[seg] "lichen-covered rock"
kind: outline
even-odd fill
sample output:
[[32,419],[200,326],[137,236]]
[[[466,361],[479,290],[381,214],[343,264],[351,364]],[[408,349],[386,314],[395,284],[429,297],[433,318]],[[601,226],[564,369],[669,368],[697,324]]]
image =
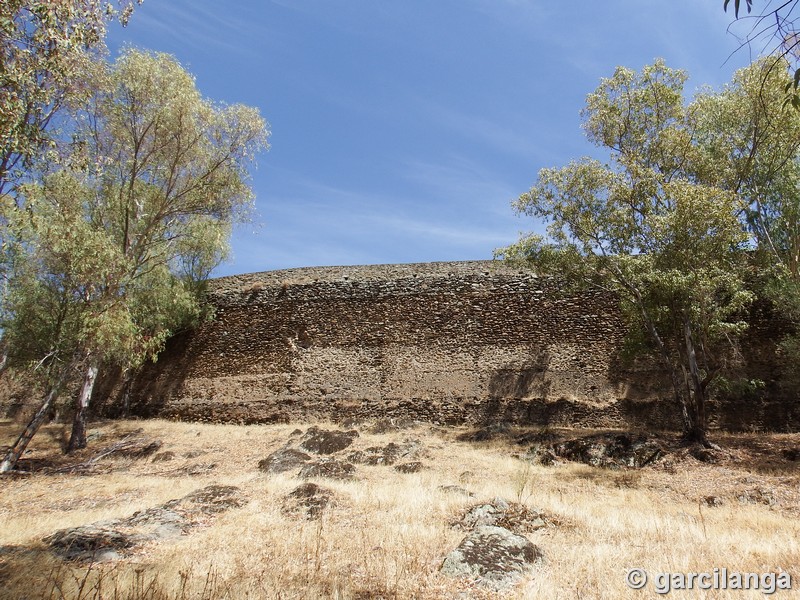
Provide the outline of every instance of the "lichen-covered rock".
[[124,533],[112,527],[94,524],[84,526],[59,530],[42,540],[60,556],[69,560],[90,560],[94,562],[101,562],[115,559],[120,557],[121,553],[135,545],[139,540],[135,535]]
[[454,485],[440,485],[437,489],[445,493],[468,497],[473,497],[476,495],[471,492],[460,486]]
[[456,577],[467,577],[475,580],[481,585],[499,591],[514,585],[522,575],[531,570],[543,557],[541,550],[526,538],[501,527],[491,526],[479,526],[463,539],[457,548],[447,555],[440,569],[442,573]]
[[284,512],[291,514],[302,512],[307,519],[311,520],[319,518],[324,510],[332,503],[334,496],[333,491],[313,483],[308,482],[300,485],[287,495],[284,505]]
[[247,499],[238,487],[223,485],[210,485],[193,492],[180,499],[168,502],[164,506],[170,508],[175,507],[199,512],[205,514],[213,514],[240,507],[247,503]]
[[490,503],[476,504],[468,508],[460,519],[451,524],[466,530],[471,530],[477,527],[489,525],[502,527],[518,534],[528,533],[546,527],[548,523],[543,513],[533,510],[522,504],[515,502],[508,502],[501,498],[496,498]]
[[344,431],[336,430],[323,430],[316,427],[310,427],[306,432],[302,439],[300,446],[304,450],[318,454],[332,454],[342,450],[350,446],[360,434],[355,430]]
[[406,474],[416,473],[422,470],[423,466],[422,462],[416,461],[410,461],[412,462],[403,463],[395,465],[394,468],[398,472]]
[[43,540],[55,553],[69,560],[88,560],[96,562],[121,558],[128,551],[147,542],[166,540],[186,533],[200,522],[206,522],[209,516],[244,505],[247,500],[239,488],[234,486],[211,485],[179,498],[134,514],[127,518],[102,521],[87,525],[57,531]]
[[324,458],[312,463],[306,464],[301,470],[299,474],[301,478],[309,478],[318,477],[343,480],[349,479],[353,479],[356,469],[353,464],[336,460],[332,458]]
[[613,435],[601,434],[581,437],[554,444],[550,449],[558,457],[594,466],[613,468],[626,467],[641,468],[658,460],[665,455],[666,451],[659,442],[644,435],[634,436],[625,433]]
[[391,442],[385,446],[375,446],[353,452],[347,458],[350,462],[369,465],[392,465],[402,459],[408,460],[415,457],[419,454],[420,444],[418,440],[407,440],[404,444],[399,444]]
[[298,468],[311,459],[311,456],[301,451],[290,448],[283,448],[276,451],[258,463],[258,468],[262,471],[273,474],[277,474]]

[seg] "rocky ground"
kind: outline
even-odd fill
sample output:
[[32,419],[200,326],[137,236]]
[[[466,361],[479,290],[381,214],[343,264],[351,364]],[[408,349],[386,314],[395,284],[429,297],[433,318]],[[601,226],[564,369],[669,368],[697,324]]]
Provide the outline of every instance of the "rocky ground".
[[[720,449],[685,447],[675,435],[636,432],[517,428],[501,423],[479,429],[447,429],[420,424],[379,421],[342,428],[327,423],[262,426],[202,425],[157,421],[97,423],[91,430],[90,447],[75,456],[62,455],[63,427],[51,424],[39,435],[15,473],[0,479],[0,598],[517,598],[643,598],[649,594],[625,586],[626,569],[702,571],[723,567],[744,571],[800,573],[800,435],[714,435]],[[0,422],[0,442],[11,443],[17,424]],[[712,593],[708,598],[761,597],[761,592]]]

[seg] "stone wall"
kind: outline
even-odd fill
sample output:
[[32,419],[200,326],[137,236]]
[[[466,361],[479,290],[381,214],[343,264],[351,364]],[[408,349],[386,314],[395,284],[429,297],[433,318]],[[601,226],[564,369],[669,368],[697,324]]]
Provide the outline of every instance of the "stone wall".
[[[138,415],[232,422],[271,422],[305,418],[359,420],[386,417],[443,423],[481,423],[502,420],[541,425],[679,427],[678,415],[659,365],[646,359],[627,365],[619,357],[624,328],[613,297],[597,292],[572,295],[559,288],[558,282],[490,261],[291,269],[223,278],[211,282],[211,299],[216,307],[216,320],[170,341],[157,364],[147,366],[128,389],[130,411]],[[106,411],[119,410],[121,387],[100,386],[98,396],[107,396]],[[744,416],[734,426],[762,426],[764,418],[752,423]]]

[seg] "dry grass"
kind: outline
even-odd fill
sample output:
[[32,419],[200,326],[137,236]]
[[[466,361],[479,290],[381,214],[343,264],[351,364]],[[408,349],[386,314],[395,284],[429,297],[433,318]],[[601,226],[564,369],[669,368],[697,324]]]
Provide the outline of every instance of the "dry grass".
[[[800,444],[800,436],[770,436],[771,447],[762,436],[729,436],[721,441],[730,449],[729,460],[709,466],[677,451],[665,461],[638,471],[612,471],[571,464],[541,467],[513,457],[521,450],[509,441],[474,443],[454,441],[458,432],[423,426],[385,435],[362,434],[353,448],[419,439],[425,470],[405,476],[386,466],[359,466],[356,482],[319,481],[335,491],[337,502],[317,521],[305,521],[282,511],[283,498],[300,482],[290,475],[271,476],[257,471],[257,462],[286,443],[296,425],[252,426],[203,425],[156,421],[98,423],[90,432],[100,435],[81,458],[135,430],[162,440],[176,458],[168,462],[111,458],[101,461],[107,472],[85,475],[36,473],[0,481],[0,546],[23,546],[27,551],[0,555],[0,598],[282,598],[653,598],[653,586],[643,591],[628,590],[624,580],[628,568],[639,567],[651,571],[711,571],[716,567],[745,572],[788,571],[800,579],[800,469],[797,462],[764,461],[773,445]],[[213,483],[240,486],[251,500],[245,507],[229,511],[177,541],[147,545],[126,560],[91,567],[62,564],[45,551],[40,539],[60,528],[126,516]],[[545,563],[504,597],[484,591],[471,582],[451,579],[437,573],[443,557],[458,544],[465,533],[448,525],[472,504],[498,496],[544,511],[557,524],[527,536],[545,552]],[[50,426],[35,439],[27,459],[32,466],[59,460],[60,426]],[[674,598],[761,598],[760,592],[672,592]],[[17,425],[0,421],[0,442],[10,443]],[[443,485],[458,485],[474,493],[474,499],[440,490]],[[712,495],[722,499],[722,506],[709,507],[703,499]],[[214,467],[190,476],[185,470],[193,465]],[[752,502],[740,500],[750,493]]]

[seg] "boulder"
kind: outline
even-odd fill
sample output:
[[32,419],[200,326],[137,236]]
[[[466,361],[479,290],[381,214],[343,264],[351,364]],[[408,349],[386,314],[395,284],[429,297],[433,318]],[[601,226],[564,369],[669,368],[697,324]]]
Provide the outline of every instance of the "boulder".
[[179,498],[134,514],[127,518],[102,521],[79,527],[64,529],[55,532],[43,540],[55,553],[69,560],[105,561],[120,558],[128,551],[147,542],[164,540],[185,534],[199,523],[208,521],[208,517],[245,504],[246,500],[240,489],[234,486],[211,485]]
[[509,588],[541,561],[543,555],[540,549],[523,536],[517,535],[504,528],[495,526],[479,526],[463,539],[457,548],[447,555],[440,569],[442,573],[456,577],[467,577],[477,581],[480,585],[498,591]]
[[416,461],[407,462],[395,465],[394,468],[398,472],[406,474],[416,473],[422,470],[423,466],[422,462]]
[[471,492],[460,486],[454,485],[440,485],[437,489],[445,493],[463,496],[468,497],[474,497],[475,495]]
[[332,458],[324,458],[312,463],[306,464],[300,471],[299,476],[306,479],[316,477],[344,480],[349,479],[353,479],[356,470],[353,464],[336,460]]
[[311,456],[301,451],[290,448],[282,448],[273,453],[258,463],[258,468],[262,471],[273,474],[285,472],[297,468],[301,466],[311,459]]
[[350,446],[360,434],[355,430],[344,431],[336,430],[323,430],[316,427],[311,427],[306,432],[301,441],[300,446],[304,450],[318,454],[332,454],[342,450]]
[[[641,468],[658,460],[667,453],[662,446],[655,440],[644,435],[634,436],[625,433],[621,434],[598,434],[577,438],[554,444],[549,448],[555,456],[593,466],[612,468],[630,467]],[[550,460],[550,456],[545,459]],[[541,461],[546,464],[545,460]]]
[[533,510],[520,503],[506,501],[501,498],[496,498],[490,503],[475,504],[468,508],[460,519],[451,525],[467,530],[472,530],[477,527],[489,525],[502,527],[518,534],[528,533],[546,527],[548,523],[542,512]]
[[238,487],[225,485],[210,485],[195,491],[179,499],[167,502],[163,507],[170,508],[178,508],[204,514],[214,514],[226,511],[232,508],[238,508],[247,504],[247,499]]
[[401,445],[391,442],[385,446],[375,446],[353,452],[348,457],[348,461],[360,464],[373,465],[392,465],[402,459],[407,459],[415,458],[419,453],[420,444],[418,440],[411,440]]
[[332,491],[316,484],[308,482],[297,487],[286,496],[286,501],[284,505],[284,512],[291,514],[302,512],[306,519],[312,520],[320,517],[325,508],[332,503],[334,495]]
[[119,558],[124,551],[129,549],[141,541],[134,535],[124,533],[111,527],[97,524],[59,530],[42,540],[58,555],[68,560],[90,560],[94,562],[102,562]]

